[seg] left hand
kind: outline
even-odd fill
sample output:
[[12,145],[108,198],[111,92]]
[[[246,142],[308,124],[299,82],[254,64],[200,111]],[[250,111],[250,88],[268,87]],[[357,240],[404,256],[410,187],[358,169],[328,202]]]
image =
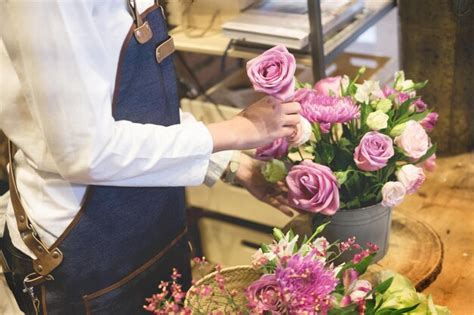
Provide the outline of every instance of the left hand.
[[244,154],[240,154],[240,163],[239,168],[236,174],[236,182],[248,190],[255,198],[268,204],[280,211],[286,215],[292,217],[294,214],[292,210],[296,210],[289,205],[287,197],[287,190],[284,183],[280,183],[274,184],[267,182],[261,173],[261,168],[263,163]]

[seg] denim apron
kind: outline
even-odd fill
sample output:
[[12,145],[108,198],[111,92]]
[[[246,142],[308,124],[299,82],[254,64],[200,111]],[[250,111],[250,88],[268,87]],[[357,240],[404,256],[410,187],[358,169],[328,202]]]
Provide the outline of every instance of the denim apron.
[[[60,249],[64,257],[63,261],[51,274],[55,280],[45,282],[35,289],[41,297],[40,308],[43,314],[139,314],[143,312],[144,299],[158,292],[159,281],[168,279],[173,267],[177,267],[183,275],[182,279],[185,289],[190,283],[189,249],[186,237],[184,187],[124,187],[90,186],[81,209],[67,229],[51,247]],[[138,123],[168,126],[179,123],[179,114],[176,78],[172,57],[160,58],[157,48],[169,38],[162,8],[157,3],[139,16],[134,16],[135,22],[125,40],[121,52],[117,72],[113,103],[113,115],[116,120],[126,120]],[[148,25],[146,29],[136,31],[137,18]]]

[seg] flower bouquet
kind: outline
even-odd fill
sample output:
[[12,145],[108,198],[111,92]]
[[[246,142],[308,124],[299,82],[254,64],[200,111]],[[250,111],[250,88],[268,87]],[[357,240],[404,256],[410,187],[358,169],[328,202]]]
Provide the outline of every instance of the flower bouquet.
[[[282,46],[276,46],[248,62],[247,74],[255,90],[269,94],[283,101],[300,102],[304,138],[295,146],[291,147],[286,139],[279,139],[268,145],[257,149],[256,158],[266,161],[262,171],[267,181],[272,182],[285,181],[288,187],[288,199],[292,206],[309,212],[333,217],[327,231],[333,233],[335,237],[328,236],[330,240],[355,235],[360,239],[365,239],[363,233],[371,235],[371,240],[382,247],[381,255],[385,254],[390,224],[390,209],[403,201],[405,195],[415,193],[425,180],[424,170],[434,171],[436,145],[432,144],[428,133],[432,131],[438,119],[438,114],[429,110],[427,105],[416,92],[428,83],[405,80],[403,71],[396,72],[393,85],[381,87],[377,81],[357,82],[364,71],[363,67],[352,80],[347,76],[330,77],[317,82],[314,87],[307,83],[297,82],[295,78],[295,58]],[[378,231],[371,232],[371,225]],[[344,227],[337,230],[338,224]]]
[[[279,229],[274,229],[275,240],[270,244],[265,244],[254,254],[251,266],[240,266],[222,269],[218,265],[215,271],[196,282],[186,294],[186,299],[183,304],[184,293],[177,282],[179,275],[176,270],[173,271],[172,282],[162,282],[160,286],[161,292],[147,299],[145,309],[156,314],[322,314],[413,314],[442,315],[449,314],[448,309],[434,305],[432,299],[416,292],[412,284],[400,275],[390,272],[383,272],[378,275],[379,280],[373,284],[362,277],[375,254],[377,247],[372,244],[367,244],[367,248],[363,249],[351,238],[344,242],[329,243],[327,239],[318,235],[325,229],[325,225],[318,227],[312,236],[304,239],[299,247],[298,242],[299,236],[289,232],[285,235]],[[344,252],[349,252],[353,255],[352,259],[338,265],[333,261]],[[197,258],[195,262],[198,269],[207,264],[206,260]]]

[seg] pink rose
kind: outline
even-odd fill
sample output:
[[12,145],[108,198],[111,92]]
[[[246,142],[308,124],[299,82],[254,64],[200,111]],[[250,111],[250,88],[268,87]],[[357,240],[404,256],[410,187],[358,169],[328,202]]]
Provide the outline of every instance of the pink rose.
[[420,123],[427,132],[431,132],[434,128],[438,120],[439,116],[439,114],[435,112],[430,112],[425,118],[420,121]]
[[297,165],[293,166],[287,175],[286,180],[289,190],[288,194],[289,202],[295,207],[315,213],[321,213],[327,215],[332,215],[339,209],[339,198],[338,183],[336,177],[327,166],[322,165],[306,160]]
[[420,123],[413,120],[410,120],[401,134],[395,138],[395,144],[402,149],[407,156],[414,159],[418,159],[425,155],[430,146],[429,138],[426,132]]
[[270,312],[273,314],[280,314],[284,312],[284,309],[282,301],[282,294],[278,283],[274,274],[264,274],[261,278],[254,282],[245,290],[245,294],[247,298],[248,302],[247,306],[254,312],[258,314],[266,312]]
[[391,181],[384,184],[382,188],[382,194],[383,198],[382,205],[386,207],[394,207],[400,204],[403,200],[406,194],[406,190],[403,184],[399,182],[395,182]]
[[386,166],[389,160],[394,154],[393,144],[392,139],[388,136],[378,132],[374,131],[365,134],[356,148],[354,154],[354,160],[358,168],[365,171],[376,171]]
[[256,149],[255,158],[265,161],[270,160],[274,158],[281,158],[285,156],[288,152],[289,144],[287,138],[280,138],[265,146]]
[[314,91],[315,89],[319,95],[320,94],[327,96],[337,96],[341,95],[341,81],[342,77],[341,76],[338,76],[334,77],[328,77],[317,82],[314,87]]
[[406,190],[407,194],[411,194],[416,192],[421,186],[425,179],[425,175],[422,168],[415,166],[411,164],[403,165],[400,170],[396,174],[398,181],[403,184]]
[[422,166],[426,171],[433,172],[435,171],[437,165],[436,164],[436,154],[433,154],[426,160],[422,163]]
[[246,66],[247,70],[247,74],[255,90],[261,92],[271,95],[283,101],[287,101],[293,97],[295,88],[295,76],[296,64],[294,56],[282,45],[278,45],[266,51],[260,55],[248,61]]

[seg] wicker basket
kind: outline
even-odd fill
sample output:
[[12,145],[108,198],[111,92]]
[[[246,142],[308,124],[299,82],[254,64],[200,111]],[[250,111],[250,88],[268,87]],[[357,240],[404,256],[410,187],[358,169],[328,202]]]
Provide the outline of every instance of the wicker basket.
[[[221,274],[225,279],[225,287],[227,291],[236,290],[238,293],[233,300],[239,305],[245,305],[246,301],[244,291],[251,283],[259,279],[263,274],[252,267],[253,266],[246,265],[238,266],[222,269]],[[209,297],[201,297],[194,292],[193,288],[205,285],[210,285],[215,288],[214,292],[218,292],[217,285],[214,279],[217,272],[213,272],[204,277],[195,283],[195,284],[187,293],[185,303],[185,307],[193,307],[193,313],[205,313],[207,309],[224,311],[227,303],[227,298],[223,295],[216,295],[211,298]],[[201,305],[204,309],[200,309],[197,305]]]

